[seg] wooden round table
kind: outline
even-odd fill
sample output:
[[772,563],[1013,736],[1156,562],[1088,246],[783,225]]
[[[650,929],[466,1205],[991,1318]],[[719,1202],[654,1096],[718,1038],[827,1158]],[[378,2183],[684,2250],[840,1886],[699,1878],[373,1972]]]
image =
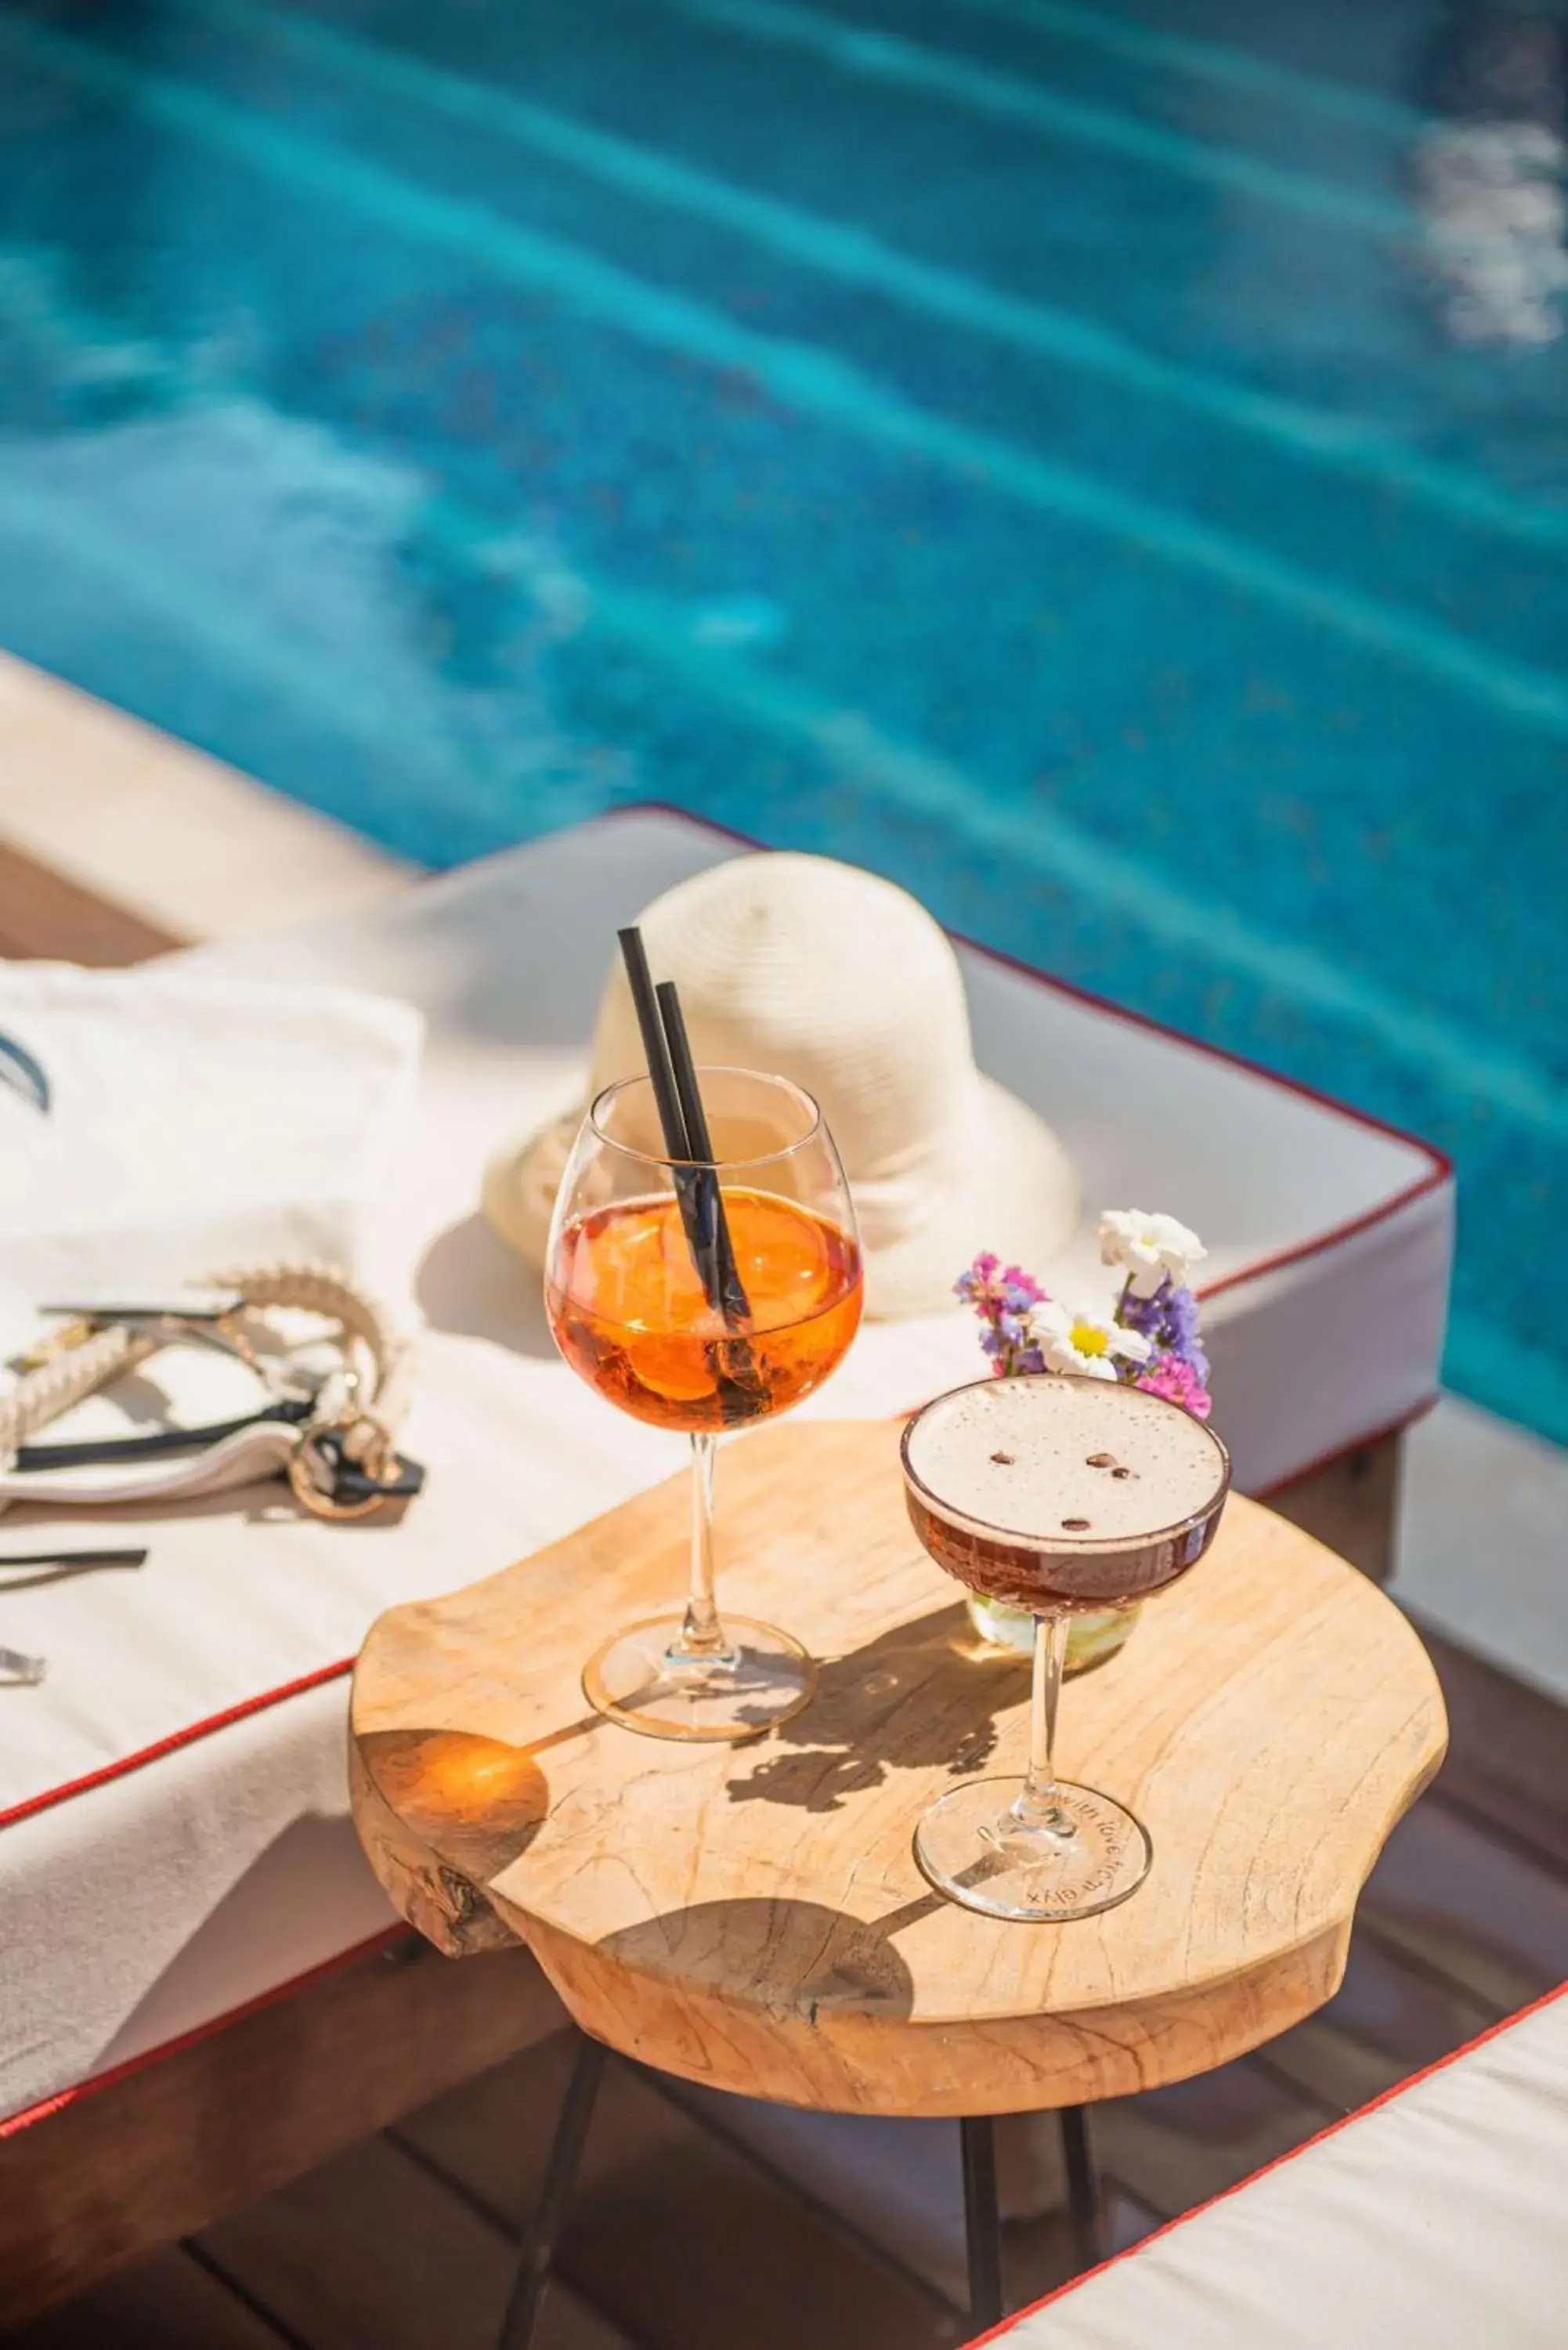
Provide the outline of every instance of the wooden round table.
[[[690,2081],[825,2111],[962,2118],[971,2216],[987,2202],[989,2137],[978,2116],[1086,2103],[1171,2082],[1220,2064],[1311,2014],[1339,1985],[1357,1895],[1389,1831],[1441,1762],[1447,1730],[1435,1672],[1407,1621],[1362,1575],[1283,1520],[1236,1496],[1201,1566],[1149,1607],[1126,1650],[1064,1692],[1059,1745],[1064,1772],[1128,1802],[1154,1841],[1151,1877],[1121,1908],[1067,1926],[1000,1923],[940,1898],[919,1874],[910,1843],[919,1812],[961,1775],[1020,1773],[1026,1759],[1028,1665],[976,1645],[960,1592],[923,1555],[905,1516],[895,1424],[801,1422],[743,1438],[725,1449],[720,1477],[721,1604],[786,1626],[823,1661],[815,1702],[783,1728],[746,1744],[685,1744],[643,1738],[600,1719],[582,1699],[580,1668],[610,1627],[657,1612],[684,1587],[689,1489],[679,1475],[485,1582],[379,1618],[356,1666],[351,1701],[353,1810],[371,1866],[406,1918],[453,1956],[525,1941],[590,2042]],[[566,2184],[591,2088],[580,2084],[563,2122]],[[534,2305],[549,2246],[535,2230]]]

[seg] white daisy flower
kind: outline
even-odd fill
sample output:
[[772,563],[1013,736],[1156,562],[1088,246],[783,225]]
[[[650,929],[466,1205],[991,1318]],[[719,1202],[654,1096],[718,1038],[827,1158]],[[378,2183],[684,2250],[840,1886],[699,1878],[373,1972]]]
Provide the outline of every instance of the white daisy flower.
[[1085,1307],[1072,1311],[1049,1299],[1033,1309],[1028,1323],[1030,1338],[1040,1348],[1047,1368],[1109,1379],[1117,1378],[1117,1361],[1140,1365],[1147,1361],[1152,1352],[1150,1342],[1136,1331],[1124,1328],[1099,1309]]
[[1102,1263],[1127,1269],[1134,1296],[1151,1296],[1168,1274],[1177,1287],[1188,1285],[1190,1269],[1206,1258],[1208,1253],[1195,1233],[1172,1216],[1131,1210],[1104,1211],[1097,1232]]

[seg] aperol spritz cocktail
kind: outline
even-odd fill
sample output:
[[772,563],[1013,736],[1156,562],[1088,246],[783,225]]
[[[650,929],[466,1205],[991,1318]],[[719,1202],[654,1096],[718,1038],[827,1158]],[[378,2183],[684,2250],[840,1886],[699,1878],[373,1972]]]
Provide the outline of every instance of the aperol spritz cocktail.
[[[789,1409],[822,1384],[845,1356],[860,1321],[864,1282],[853,1211],[838,1157],[812,1098],[785,1080],[744,1070],[700,1071],[715,1159],[700,1166],[661,1156],[649,1080],[637,1078],[607,1089],[590,1110],[562,1181],[547,1253],[545,1292],[551,1326],[566,1361],[608,1401],[639,1420],[691,1437],[695,1464],[691,1586],[684,1614],[634,1626],[618,1634],[588,1662],[584,1686],[592,1703],[629,1728],[685,1740],[750,1736],[786,1720],[810,1699],[816,1669],[799,1642],[776,1627],[733,1616],[721,1622],[714,1599],[713,1472],[717,1436]],[[725,1224],[722,1284],[715,1281],[712,1257],[693,1244],[694,1185],[716,1185]]]
[[722,1188],[734,1256],[750,1309],[742,1330],[732,1330],[709,1300],[688,1243],[679,1202],[670,1195],[617,1204],[576,1219],[564,1228],[553,1258],[547,1296],[552,1325],[562,1353],[579,1375],[618,1408],[659,1428],[694,1434],[739,1425],[787,1409],[818,1387],[841,1360],[860,1319],[861,1280],[858,1247],[842,1226],[789,1199],[725,1184]]

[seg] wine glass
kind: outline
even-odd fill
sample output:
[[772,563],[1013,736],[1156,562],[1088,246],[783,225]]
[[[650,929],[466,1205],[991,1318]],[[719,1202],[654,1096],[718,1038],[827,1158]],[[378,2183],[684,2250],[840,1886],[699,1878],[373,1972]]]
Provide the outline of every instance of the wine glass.
[[914,1852],[925,1876],[940,1892],[968,1908],[1006,1919],[1061,1922],[1098,1913],[1130,1897],[1148,1874],[1153,1850],[1145,1826],[1111,1795],[1056,1777],[1054,1753],[1057,1710],[1071,1616],[1146,1598],[1188,1572],[1211,1544],[1230,1484],[1230,1457],[1213,1431],[1178,1405],[1114,1378],[1049,1373],[983,1380],[936,1399],[909,1423],[901,1444],[907,1505],[919,1539],[934,1562],[981,1596],[1030,1610],[1035,1617],[1029,1766],[1024,1778],[971,1781],[938,1798],[918,1824]]
[[[714,1157],[701,1163],[667,1155],[650,1079],[639,1076],[611,1086],[596,1098],[578,1135],[558,1190],[546,1253],[545,1298],[552,1330],[566,1361],[608,1401],[639,1419],[692,1438],[693,1507],[690,1594],[683,1613],[637,1623],[615,1634],[588,1662],[583,1682],[589,1702],[612,1719],[646,1734],[690,1740],[749,1737],[791,1718],[813,1695],[817,1669],[799,1642],[780,1628],[735,1615],[721,1621],[714,1596],[713,1479],[718,1434],[786,1410],[821,1385],[842,1359],[860,1323],[863,1292],[861,1259],[850,1195],[836,1148],[813,1097],[785,1078],[733,1067],[698,1071]],[[720,1205],[726,1279],[721,1295],[697,1232],[706,1217],[710,1246]]]

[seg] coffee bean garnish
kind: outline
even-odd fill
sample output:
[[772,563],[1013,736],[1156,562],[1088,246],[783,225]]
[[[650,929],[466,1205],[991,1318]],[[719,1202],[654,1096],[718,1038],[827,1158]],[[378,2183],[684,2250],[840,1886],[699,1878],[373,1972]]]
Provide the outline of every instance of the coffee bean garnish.
[[1113,1477],[1117,1480],[1125,1480],[1137,1474],[1126,1466],[1117,1466],[1112,1471]]
[[1015,1456],[1002,1451],[996,1451],[990,1457],[991,1461],[997,1465],[1008,1466],[1014,1465]]
[[1102,1451],[1086,1457],[1086,1465],[1101,1468],[1114,1467],[1115,1463],[1115,1457],[1107,1452]]
[[1089,1530],[1090,1522],[1085,1517],[1066,1517],[1061,1523],[1064,1531],[1077,1532]]

